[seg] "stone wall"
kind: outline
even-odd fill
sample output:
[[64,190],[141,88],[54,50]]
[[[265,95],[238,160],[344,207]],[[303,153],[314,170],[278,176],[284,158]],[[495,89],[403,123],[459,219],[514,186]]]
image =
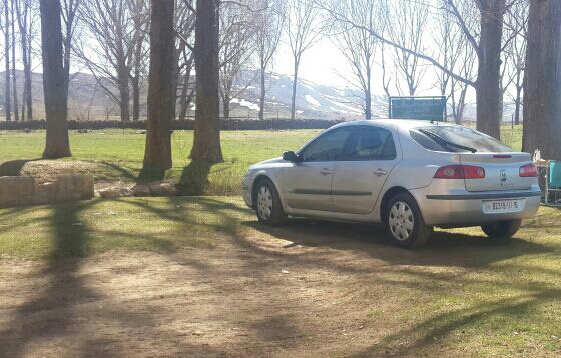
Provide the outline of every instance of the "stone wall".
[[42,184],[37,184],[34,177],[17,176],[11,177],[0,177],[0,208],[4,208],[20,206],[38,205],[77,200],[88,200],[94,198],[94,178],[90,175],[64,175],[58,177],[56,181]]

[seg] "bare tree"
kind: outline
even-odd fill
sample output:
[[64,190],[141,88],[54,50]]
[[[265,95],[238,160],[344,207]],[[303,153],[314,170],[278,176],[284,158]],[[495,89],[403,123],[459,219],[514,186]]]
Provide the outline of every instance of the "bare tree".
[[34,10],[32,0],[16,0],[15,3],[14,14],[17,18],[21,50],[21,58],[23,66],[24,78],[23,103],[22,110],[22,119],[27,116],[27,120],[33,120],[33,106],[32,77],[32,49],[33,41],[36,35],[35,31],[36,13]]
[[[445,68],[450,69],[473,82],[475,81],[475,69],[474,65],[476,53],[463,34],[462,29],[454,24],[454,18],[450,11],[450,6],[446,0],[440,0],[441,10],[437,19],[438,30],[434,37],[437,59]],[[462,123],[466,100],[467,91],[470,85],[456,79],[448,72],[435,68],[436,72],[438,87],[442,96],[446,96],[448,102],[451,107],[454,120],[458,125]],[[461,11],[464,22],[470,28],[474,28],[474,25],[477,21],[473,11],[465,7],[470,6],[467,2],[462,2],[464,7]]]
[[379,32],[383,24],[379,23],[380,13],[380,5],[378,1],[366,0],[360,0],[351,2],[341,1],[337,1],[335,5],[340,13],[345,13],[348,18],[352,18],[354,22],[361,25],[361,27],[348,26],[350,24],[344,22],[340,22],[335,19],[334,34],[332,37],[353,71],[353,77],[347,80],[351,85],[360,89],[363,93],[362,104],[366,119],[372,119],[372,80],[373,70],[375,63],[375,57],[378,41],[375,37],[371,35],[371,31]]
[[6,121],[11,121],[11,104],[10,81],[10,29],[9,6],[9,0],[4,0],[4,24],[3,28],[4,34],[4,44],[5,50],[4,54],[5,64],[5,81],[4,104],[4,108]]
[[[477,62],[478,68],[476,81],[464,77],[443,65],[431,54],[419,52],[401,45],[392,40],[389,36],[371,31],[372,35],[385,43],[422,59],[442,70],[447,72],[455,79],[476,88],[477,106],[477,128],[482,131],[496,138],[500,138],[500,117],[499,119],[501,101],[500,82],[500,67],[501,61],[500,56],[503,44],[502,40],[503,18],[505,12],[516,0],[490,0],[459,0],[463,1],[469,1],[478,8],[479,16],[479,24],[478,31],[469,28],[457,6],[458,0],[446,0],[449,6],[450,12],[455,19],[455,23],[461,28],[468,42],[474,49],[477,55]],[[338,12],[333,7],[323,5],[324,8],[341,21],[345,21],[354,26],[365,28],[359,24],[356,24]]]
[[175,98],[173,79],[175,75],[174,57],[175,47],[174,15],[174,0],[151,0],[150,57],[149,81],[148,98],[148,118],[144,159],[143,164],[143,171],[156,171],[162,177],[165,170],[171,168],[172,164],[171,151],[171,122],[174,116]]
[[58,158],[71,156],[68,134],[67,109],[67,94],[64,82],[63,53],[62,46],[61,13],[61,5],[59,0],[40,0],[41,27],[42,49],[43,79],[43,85],[45,102],[46,124],[46,143],[43,157],[48,158]]
[[522,95],[524,79],[525,63],[527,47],[527,33],[529,4],[529,0],[522,0],[513,4],[509,9],[505,18],[506,31],[506,35],[505,58],[506,81],[508,85],[513,84],[515,93],[511,93],[506,87],[505,92],[515,104],[514,121],[516,125],[520,125],[520,115],[522,104]]
[[[139,36],[143,29],[135,27],[136,16],[146,16],[146,14],[134,12],[139,9],[138,0],[83,0],[79,9],[80,21],[84,24],[88,37],[84,36],[83,42],[76,48],[76,52],[80,59],[90,70],[103,90],[119,105],[121,121],[126,121],[130,119],[130,84],[131,73],[134,66],[134,56]],[[110,81],[110,86],[106,84],[106,79]],[[117,88],[117,94],[113,89]]]
[[523,138],[523,151],[532,152],[536,149],[540,149],[543,157],[556,160],[561,160],[561,136],[558,135],[561,131],[561,31],[561,2],[557,0],[531,0],[530,5],[528,27],[528,41],[526,61],[526,80],[524,92],[524,115]]
[[247,70],[251,61],[252,55],[255,48],[253,40],[254,27],[253,18],[254,12],[244,4],[235,2],[226,2],[221,5],[220,18],[219,59],[220,69],[220,84],[219,91],[222,102],[223,112],[223,119],[229,119],[229,112],[230,100],[238,96],[242,92],[252,83],[255,78],[247,78]]
[[321,35],[321,17],[319,8],[316,5],[314,0],[290,0],[287,4],[288,8],[287,25],[287,33],[290,46],[294,61],[294,72],[291,111],[291,119],[295,119],[296,115],[296,107],[297,89],[299,69],[304,52],[308,50],[314,45]]
[[133,47],[132,56],[132,68],[130,78],[131,82],[133,102],[132,104],[133,120],[139,120],[140,114],[140,96],[141,86],[144,74],[146,51],[145,47],[146,39],[147,32],[148,34],[150,22],[148,21],[149,11],[148,3],[143,0],[130,0],[130,4],[133,15],[133,33],[131,46]]
[[177,72],[175,84],[179,107],[179,120],[185,120],[189,107],[194,96],[194,86],[191,80],[191,74],[193,67],[194,58],[193,53],[193,38],[195,26],[195,13],[193,4],[193,0],[184,0],[177,3],[175,26],[178,39],[176,49],[176,58]]
[[[422,53],[426,52],[424,41],[425,30],[427,25],[428,7],[424,4],[415,1],[405,0],[395,0],[390,2],[385,2],[387,8],[386,15],[391,22],[391,26],[386,26],[386,30],[390,39],[401,47],[394,47],[394,54],[393,59],[400,76],[396,77],[396,87],[400,94],[406,94],[414,96],[421,81],[426,72],[426,68],[418,56],[413,53]],[[401,77],[405,82],[405,90],[400,80]],[[401,48],[405,48],[411,51],[406,51]]]
[[11,68],[12,76],[12,88],[14,111],[14,116],[16,122],[20,120],[19,114],[18,93],[17,89],[16,58],[16,41],[17,43],[15,28],[15,21],[16,23],[14,7],[15,9],[15,1],[11,0],[11,7],[10,11],[12,16],[10,24],[11,30],[11,50],[12,70]]
[[285,20],[285,11],[284,2],[279,0],[261,0],[259,3],[261,10],[256,14],[254,22],[255,26],[255,40],[256,52],[258,57],[259,79],[259,106],[258,119],[263,121],[264,115],[264,108],[267,89],[266,78],[266,71],[269,66],[278,47],[282,33]]
[[77,15],[83,0],[62,0],[62,13],[63,35],[63,53],[64,59],[65,79],[67,93],[70,79],[70,65],[73,45],[77,28]]
[[196,5],[195,52],[196,86],[196,108],[193,145],[190,156],[193,161],[203,161],[213,163],[222,162],[223,160],[220,142],[219,97],[219,63],[218,56],[219,48],[218,44],[219,36],[219,14],[220,2],[216,0],[197,0]]

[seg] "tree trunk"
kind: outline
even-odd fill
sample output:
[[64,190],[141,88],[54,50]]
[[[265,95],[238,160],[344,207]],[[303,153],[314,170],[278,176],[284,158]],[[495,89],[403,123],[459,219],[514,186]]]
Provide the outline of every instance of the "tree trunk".
[[532,153],[536,149],[540,149],[542,158],[561,160],[561,100],[561,1],[555,0],[532,0],[530,4],[528,30],[528,41],[526,61],[526,73],[524,93],[524,115],[523,138],[523,150]]
[[17,86],[16,67],[15,69],[16,63],[16,45],[15,22],[15,11],[14,0],[12,0],[12,6],[11,10],[12,14],[11,29],[12,39],[11,44],[12,76],[12,89],[13,95],[14,115],[15,121],[18,122],[20,121],[19,112],[19,104],[17,92]]
[[4,28],[5,38],[4,37],[5,52],[4,56],[5,60],[5,88],[4,103],[5,115],[6,121],[11,121],[11,109],[10,78],[10,42],[9,19],[9,0],[4,0],[4,14],[5,24]]
[[171,121],[174,115],[175,97],[173,78],[175,73],[174,58],[175,47],[174,42],[175,33],[173,28],[174,6],[174,0],[151,0],[150,54],[149,83],[148,94],[148,117],[145,152],[143,164],[143,170],[156,170],[162,173],[172,167],[171,147]]
[[500,82],[501,76],[500,71],[501,61],[500,57],[502,42],[502,36],[503,16],[505,9],[505,0],[483,0],[481,3],[481,38],[478,51],[479,61],[476,96],[477,102],[477,129],[495,138],[500,139],[500,107],[501,99]]
[[187,112],[189,104],[190,103],[187,103],[188,96],[187,95],[189,80],[189,76],[190,70],[188,73],[184,75],[180,97],[180,105],[179,120],[182,121],[186,119]]
[[520,112],[522,100],[522,95],[521,90],[522,92],[522,86],[517,85],[516,88],[515,110],[515,119],[514,124],[519,126],[520,122]]
[[223,161],[220,143],[219,96],[219,68],[218,55],[219,23],[218,19],[219,1],[197,0],[197,11],[195,33],[195,59],[196,81],[196,109],[193,145],[190,156],[192,160],[205,161],[214,163]]
[[366,69],[367,83],[366,90],[364,94],[365,94],[365,118],[369,121],[372,117],[372,102],[371,81],[371,70],[369,66],[367,64],[368,68]]
[[258,119],[263,121],[264,117],[264,106],[266,93],[265,82],[265,68],[261,66],[260,73],[260,89],[259,106]]
[[129,109],[130,97],[129,80],[129,76],[126,65],[123,64],[119,70],[117,75],[118,77],[119,98],[120,114],[121,121],[128,122],[130,118],[130,113]]
[[33,120],[32,97],[33,97],[32,90],[32,82],[31,75],[32,77],[31,64],[31,38],[30,36],[33,30],[28,22],[27,15],[30,11],[30,3],[23,3],[23,14],[20,7],[18,7],[16,2],[14,15],[19,17],[18,21],[20,34],[23,70],[24,74],[24,87],[22,99],[22,111],[21,120]]
[[138,68],[135,68],[135,73],[131,80],[131,85],[133,93],[133,108],[132,106],[133,114],[133,118],[132,116],[133,121],[137,121],[139,120],[140,110],[140,89],[139,80],[140,74]]
[[229,120],[229,105],[230,99],[229,101],[229,96],[223,96],[222,106],[223,108],[223,116],[222,116],[224,120]]
[[71,156],[68,134],[67,109],[67,93],[65,89],[64,77],[62,46],[61,17],[61,7],[59,1],[49,0],[40,0],[42,52],[43,76],[43,82],[46,122],[46,143],[43,157],[48,158],[58,158]]
[[299,63],[299,59],[295,59],[294,71],[293,86],[292,98],[291,111],[291,118],[292,120],[296,119],[296,105],[297,87],[298,79]]
[[192,68],[193,60],[193,54],[188,60],[184,53],[184,59],[186,62],[186,72],[183,79],[182,87],[180,97],[180,107],[179,120],[185,120],[190,103],[193,95],[193,91],[190,91],[188,95],[190,77]]

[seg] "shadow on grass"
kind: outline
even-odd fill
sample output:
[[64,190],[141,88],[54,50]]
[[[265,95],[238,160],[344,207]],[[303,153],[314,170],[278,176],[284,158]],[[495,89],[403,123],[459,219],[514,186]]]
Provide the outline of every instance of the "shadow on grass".
[[[128,355],[123,352],[123,347],[118,339],[108,339],[106,332],[97,332],[95,328],[114,326],[133,337],[139,329],[148,337],[158,337],[162,339],[177,352],[192,352],[202,349],[190,341],[177,341],[174,337],[174,332],[165,331],[156,324],[154,316],[146,312],[129,311],[123,307],[109,307],[93,311],[91,303],[106,299],[105,294],[98,291],[83,279],[88,276],[81,272],[85,258],[91,253],[90,242],[93,238],[87,224],[81,221],[81,214],[89,207],[95,205],[97,201],[71,202],[52,206],[52,214],[50,218],[54,243],[51,254],[38,272],[29,275],[43,282],[29,299],[14,310],[2,323],[0,333],[1,356],[17,358],[35,354],[42,356],[51,353],[60,356],[90,357],[117,356]],[[169,242],[149,235],[129,236],[144,241],[156,242],[161,250],[167,253],[173,252]],[[204,350],[214,356],[224,356],[225,352],[210,347]],[[90,332],[84,328],[84,316],[89,317],[86,322],[93,325],[95,331]],[[175,221],[181,219],[172,215],[166,215],[165,211],[151,210]],[[122,232],[111,232],[115,237],[128,236]]]
[[[86,227],[79,225],[71,225],[79,222],[78,214],[88,204],[80,203],[65,204],[53,206],[53,214],[51,220],[51,225],[55,239],[53,251],[40,275],[47,277],[48,281],[39,294],[31,300],[19,307],[7,331],[3,331],[0,335],[4,341],[2,345],[4,354],[11,357],[25,357],[27,346],[35,342],[71,334],[68,325],[73,315],[73,306],[95,299],[96,294],[85,287],[76,274],[80,266],[81,258],[87,253],[87,240]],[[46,327],[34,324],[33,316],[44,314],[49,316]]]
[[[499,320],[506,316],[515,316],[522,320],[528,316],[537,307],[550,303],[556,302],[561,295],[561,288],[538,288],[532,292],[494,302],[484,302],[465,308],[450,310],[444,313],[437,314],[406,329],[400,330],[384,338],[382,344],[373,345],[356,354],[351,355],[348,357],[370,357],[383,355],[392,357],[409,356],[413,351],[420,356],[430,356],[443,347],[442,342],[445,342],[448,337],[456,335],[466,329],[475,327],[487,321]],[[440,356],[447,356],[441,352]],[[552,356],[556,354],[551,350]]]
[[479,267],[484,267],[496,262],[505,260],[520,256],[543,253],[552,252],[552,248],[528,241],[514,238],[506,242],[499,242],[491,240],[483,235],[469,235],[444,231],[435,231],[427,245],[419,249],[413,250],[399,248],[392,245],[387,236],[382,226],[370,224],[361,224],[306,220],[295,219],[280,227],[270,227],[255,221],[244,222],[243,225],[297,245],[308,247],[325,247],[335,250],[364,252],[373,258],[400,265]]
[[28,162],[31,162],[36,161],[41,159],[39,157],[38,159],[24,160],[16,160],[8,161],[0,163],[0,177],[3,176],[20,176],[23,168]]
[[213,164],[205,161],[191,161],[183,170],[178,184],[177,185],[180,195],[194,196],[204,194],[209,183],[208,178],[211,168]]
[[139,179],[132,173],[127,169],[114,163],[106,161],[102,161],[101,164],[113,170],[118,173],[120,178],[122,177],[132,181],[137,182]]

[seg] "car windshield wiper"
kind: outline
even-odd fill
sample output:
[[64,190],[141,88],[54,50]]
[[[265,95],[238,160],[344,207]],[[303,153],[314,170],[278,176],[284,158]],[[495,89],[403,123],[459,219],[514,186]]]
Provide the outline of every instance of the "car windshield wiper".
[[429,131],[423,129],[419,129],[419,133],[420,132],[424,134],[436,142],[446,147],[452,147],[464,150],[469,151],[472,153],[476,153],[478,151],[474,148],[465,146],[451,142],[436,134]]

